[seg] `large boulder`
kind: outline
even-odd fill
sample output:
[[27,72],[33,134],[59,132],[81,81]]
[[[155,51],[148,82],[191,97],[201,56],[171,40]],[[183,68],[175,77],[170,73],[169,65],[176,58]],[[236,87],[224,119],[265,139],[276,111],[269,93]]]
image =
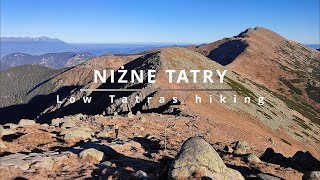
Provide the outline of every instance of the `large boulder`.
[[235,179],[240,180],[244,179],[242,175],[237,171],[226,167],[226,166],[218,154],[212,146],[203,139],[199,137],[192,137],[187,140],[182,146],[180,150],[172,164],[168,173],[169,179],[183,179],[193,177],[196,173],[197,176],[206,177],[213,179]]
[[100,151],[93,148],[88,149],[84,150],[83,150],[79,155],[80,158],[84,159],[88,159],[96,163],[102,161],[104,157],[104,153]]
[[86,140],[91,139],[93,134],[94,134],[90,128],[86,127],[73,127],[71,128],[62,130],[60,134],[63,138],[65,140]]
[[261,160],[256,155],[251,153],[252,154],[249,154],[245,156],[244,155],[244,160],[252,164],[262,163],[261,162]]
[[23,119],[21,119],[18,124],[18,125],[22,127],[27,126],[31,126],[36,124],[37,123],[33,120]]

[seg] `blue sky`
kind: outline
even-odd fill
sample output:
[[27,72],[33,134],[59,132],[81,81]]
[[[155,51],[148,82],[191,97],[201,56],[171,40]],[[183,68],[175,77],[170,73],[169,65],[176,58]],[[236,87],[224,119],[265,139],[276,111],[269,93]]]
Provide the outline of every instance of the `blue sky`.
[[260,26],[268,28],[292,40],[308,44],[319,44],[320,39],[319,0],[214,0],[69,0],[65,1],[61,0],[1,0],[1,36],[29,36],[33,37],[42,36],[55,37],[71,43],[104,43],[127,42],[164,42],[187,43],[200,43],[211,42],[226,37],[233,36],[250,27]]

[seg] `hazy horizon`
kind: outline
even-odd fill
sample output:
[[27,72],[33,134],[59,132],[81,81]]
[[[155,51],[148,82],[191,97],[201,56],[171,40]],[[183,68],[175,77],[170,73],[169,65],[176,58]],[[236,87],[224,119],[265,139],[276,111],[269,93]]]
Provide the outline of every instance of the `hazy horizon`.
[[320,24],[319,19],[319,1],[315,0],[305,1],[296,0],[290,1],[286,0],[280,1],[271,0],[259,1],[250,0],[245,3],[240,3],[235,0],[221,1],[184,1],[180,0],[172,1],[165,0],[159,1],[151,1],[141,0],[137,2],[124,0],[116,1],[111,0],[109,1],[95,0],[93,4],[92,1],[76,1],[72,0],[61,3],[51,0],[46,1],[34,0],[28,1],[6,0],[1,0],[1,36],[6,37],[22,37],[29,36],[33,37],[44,36],[58,38],[69,43],[113,43],[117,42],[126,43],[135,43],[139,42],[148,43],[168,43],[166,42],[193,44],[212,42],[227,37],[234,36],[248,28],[252,28],[259,26],[267,28],[289,39],[305,44],[320,44],[319,28]]

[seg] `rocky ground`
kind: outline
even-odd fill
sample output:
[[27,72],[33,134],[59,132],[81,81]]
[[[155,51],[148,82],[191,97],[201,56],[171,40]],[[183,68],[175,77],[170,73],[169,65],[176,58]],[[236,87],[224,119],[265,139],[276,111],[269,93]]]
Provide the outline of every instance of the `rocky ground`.
[[[213,179],[301,179],[304,175],[304,179],[319,179],[319,162],[311,153],[299,151],[294,154],[281,154],[276,152],[281,151],[281,143],[274,139],[264,139],[270,143],[270,148],[262,149],[260,145],[251,144],[246,141],[239,139],[232,142],[221,142],[213,132],[205,131],[204,123],[211,129],[211,125],[199,117],[186,117],[151,113],[142,115],[138,112],[135,116],[131,113],[121,116],[107,116],[97,115],[90,118],[80,114],[52,120],[50,124],[39,124],[32,120],[22,120],[17,124],[6,124],[0,127],[1,140],[0,145],[1,152],[0,157],[0,179],[125,179],[166,179],[170,178],[177,179],[209,177]],[[118,139],[114,138],[113,126],[115,122],[120,125],[120,134]],[[292,141],[292,149],[299,148]]]

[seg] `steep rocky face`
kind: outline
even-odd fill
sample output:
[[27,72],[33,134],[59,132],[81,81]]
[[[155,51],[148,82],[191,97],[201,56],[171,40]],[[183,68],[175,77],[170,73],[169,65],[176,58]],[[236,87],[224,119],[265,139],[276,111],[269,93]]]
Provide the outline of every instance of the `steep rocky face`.
[[289,108],[293,109],[300,112],[304,116],[318,124],[320,123],[320,88],[319,83],[320,52],[292,41],[288,40],[272,31],[259,27],[252,29],[248,29],[237,36],[231,38],[227,38],[210,44],[206,44],[195,48],[196,51],[223,65],[225,65],[231,70],[252,81],[260,86],[261,88],[266,89],[272,94],[283,100]]

